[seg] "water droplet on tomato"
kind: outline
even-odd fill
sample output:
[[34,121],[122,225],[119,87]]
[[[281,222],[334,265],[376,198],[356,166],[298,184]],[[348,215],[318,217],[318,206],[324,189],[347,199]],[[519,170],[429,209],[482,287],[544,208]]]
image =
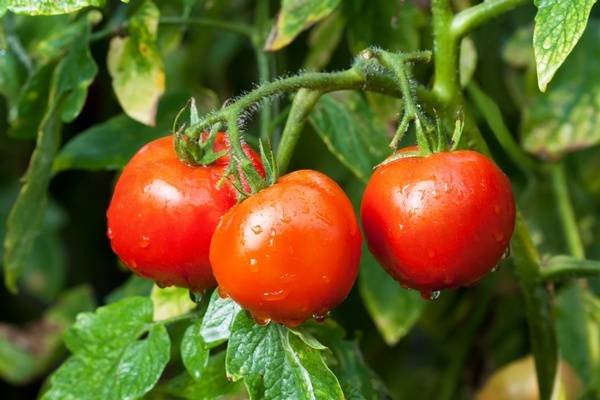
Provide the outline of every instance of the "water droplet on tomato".
[[107,230],[107,236],[109,239],[113,239],[114,238],[114,234],[113,230],[109,227]]
[[251,227],[251,229],[253,233],[258,235],[258,234],[262,233],[262,227],[259,225],[255,225]]
[[330,282],[330,278],[326,275],[322,275],[322,277],[321,277],[324,282],[324,283],[329,284]]
[[202,298],[202,293],[190,291],[189,294],[190,300],[195,303],[200,303]]
[[139,246],[142,248],[147,248],[150,244],[150,239],[148,236],[142,235],[141,239],[139,243]]
[[449,193],[450,191],[450,186],[448,182],[444,182],[443,187],[443,189],[445,193]]
[[496,205],[495,207],[494,205],[494,213],[497,215],[499,215],[501,211],[501,208],[500,207]]
[[401,232],[402,231],[403,231],[405,227],[404,228],[404,224],[399,224],[398,226]]
[[250,270],[253,272],[257,272],[258,270],[258,260],[254,258],[253,258],[249,260]]
[[268,325],[271,321],[271,320],[268,316],[255,313],[251,313],[251,316],[255,322],[259,325],[264,326]]
[[156,281],[156,285],[160,288],[162,289],[168,286],[169,286],[169,285],[163,282]]
[[493,235],[495,240],[498,242],[502,242],[504,239],[504,235],[500,232],[495,232]]
[[496,264],[491,270],[491,272],[497,272],[500,268],[500,263]]
[[280,274],[280,278],[281,282],[286,283],[290,283],[295,281],[297,277],[297,275],[293,273],[285,273],[281,275]]
[[312,316],[313,319],[318,322],[323,322],[330,314],[330,312],[328,311],[319,311],[321,312],[314,313]]
[[439,290],[438,290],[431,292],[429,299],[431,300],[435,300],[438,299],[441,293]]
[[280,289],[274,291],[264,292],[261,296],[263,300],[268,301],[276,301],[281,300],[286,298],[288,294],[286,290],[284,289]]
[[510,257],[511,253],[511,249],[509,245],[504,251],[501,257],[501,259],[506,259],[506,258]]
[[440,297],[440,292],[439,290],[433,291],[427,290],[423,290],[419,292],[421,296],[424,300],[435,300]]

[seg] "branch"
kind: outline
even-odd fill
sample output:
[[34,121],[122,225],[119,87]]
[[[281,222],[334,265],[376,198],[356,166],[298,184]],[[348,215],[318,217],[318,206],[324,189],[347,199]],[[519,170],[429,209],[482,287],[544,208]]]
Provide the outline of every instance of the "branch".
[[527,3],[527,0],[486,0],[455,15],[451,24],[450,31],[453,37],[457,39],[465,35],[480,25],[493,18],[517,6]]
[[568,256],[555,256],[550,259],[544,268],[540,269],[540,279],[544,282],[553,282],[572,278],[585,277],[600,276],[600,261],[592,260],[583,260]]

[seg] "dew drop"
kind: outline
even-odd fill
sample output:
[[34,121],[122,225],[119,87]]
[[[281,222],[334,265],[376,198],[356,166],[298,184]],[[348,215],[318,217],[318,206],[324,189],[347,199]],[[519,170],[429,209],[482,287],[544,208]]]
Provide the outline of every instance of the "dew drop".
[[322,277],[321,277],[324,283],[329,284],[330,282],[330,278],[326,275],[322,275]]
[[255,322],[259,325],[264,326],[268,325],[271,321],[272,320],[268,317],[264,316],[260,316],[252,314],[252,317]]
[[142,235],[140,242],[139,240],[139,245],[141,248],[145,248],[149,247],[150,243],[150,239],[148,236]]
[[449,193],[450,191],[450,186],[448,182],[444,182],[443,187],[443,189],[445,193]]
[[257,272],[258,270],[258,260],[254,258],[252,258],[249,263],[250,267],[250,270],[253,272]]
[[170,286],[169,285],[163,282],[156,281],[156,285],[160,288],[162,289],[168,287],[166,286]]
[[404,231],[404,224],[399,224],[398,226],[400,230],[400,231]]
[[494,212],[497,216],[498,215],[501,213],[501,209],[500,207],[496,205],[495,207],[494,205]]
[[190,291],[189,294],[190,300],[195,303],[200,303],[202,299],[202,293]]
[[441,293],[439,290],[438,290],[431,292],[429,299],[431,300],[435,300],[438,299]]
[[107,235],[109,239],[113,239],[114,238],[114,234],[113,230],[109,227],[107,230]]
[[506,258],[510,257],[511,253],[511,249],[509,245],[504,251],[501,257],[501,259],[506,259]]
[[262,227],[259,225],[255,225],[251,227],[251,229],[253,233],[258,235],[258,234],[262,233]]
[[319,322],[323,322],[330,314],[329,310],[324,312],[317,312],[312,315],[312,317],[315,321]]
[[495,232],[493,235],[495,240],[498,242],[502,242],[504,239],[504,235],[500,232]]
[[491,272],[497,272],[500,268],[500,264],[496,264],[491,270]]
[[277,290],[268,292],[264,292],[261,296],[263,300],[268,301],[276,301],[281,300],[286,298],[288,294],[286,290],[284,289],[281,289]]

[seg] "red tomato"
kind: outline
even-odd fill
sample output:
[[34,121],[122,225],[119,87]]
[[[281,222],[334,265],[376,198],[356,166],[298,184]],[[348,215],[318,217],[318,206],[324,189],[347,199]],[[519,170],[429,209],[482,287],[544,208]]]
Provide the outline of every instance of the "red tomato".
[[347,296],[355,280],[358,270],[361,248],[361,237],[352,206],[345,194],[333,180],[316,171],[304,170],[291,173],[279,179],[276,184],[263,190],[239,204],[224,215],[214,234],[210,249],[210,258],[221,293],[229,296],[252,314],[258,322],[265,323],[271,320],[291,326],[296,326],[312,316],[320,320]]
[[[398,159],[377,168],[366,187],[361,206],[362,223],[370,251],[391,275],[404,286],[419,290],[426,297],[440,289],[472,284],[491,270],[501,259],[509,244],[515,221],[515,205],[509,180],[493,162],[479,153],[472,151],[438,152],[427,157],[413,156]],[[401,150],[405,152],[415,148]]]
[[[228,181],[218,190],[216,185],[227,167],[228,156],[222,157],[210,166],[190,166],[179,161],[174,150],[172,136],[167,136],[147,144],[138,151],[125,167],[117,182],[107,214],[108,222],[107,232],[113,250],[128,267],[137,274],[154,280],[161,286],[175,285],[200,292],[215,285],[209,259],[209,247],[211,238],[220,217],[236,203],[236,193]],[[219,133],[213,146],[215,152],[228,148],[225,135]],[[264,174],[258,155],[246,146],[245,151],[260,172]]]

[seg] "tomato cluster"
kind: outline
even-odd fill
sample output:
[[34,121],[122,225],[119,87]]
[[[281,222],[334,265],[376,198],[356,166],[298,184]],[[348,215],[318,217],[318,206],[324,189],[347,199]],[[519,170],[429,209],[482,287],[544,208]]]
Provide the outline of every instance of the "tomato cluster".
[[[361,253],[361,235],[351,203],[340,187],[327,176],[312,170],[295,171],[236,205],[236,189],[226,180],[218,185],[230,161],[225,155],[209,166],[190,166],[178,160],[170,136],[145,145],[129,162],[118,179],[108,211],[108,233],[113,250],[132,271],[154,280],[161,286],[176,285],[200,292],[218,285],[221,296],[229,296],[251,313],[257,322],[275,321],[293,327],[310,318],[322,319],[349,294],[357,275]],[[438,152],[429,156],[406,156],[385,163],[376,169],[365,190],[361,206],[362,222],[369,249],[389,274],[405,287],[420,290],[427,298],[431,292],[474,283],[494,267],[507,249],[514,227],[515,207],[509,180],[495,164],[481,154],[471,151]],[[257,153],[245,145],[244,151],[260,174],[265,174]],[[219,132],[213,147],[216,152],[228,148],[227,137]]]

